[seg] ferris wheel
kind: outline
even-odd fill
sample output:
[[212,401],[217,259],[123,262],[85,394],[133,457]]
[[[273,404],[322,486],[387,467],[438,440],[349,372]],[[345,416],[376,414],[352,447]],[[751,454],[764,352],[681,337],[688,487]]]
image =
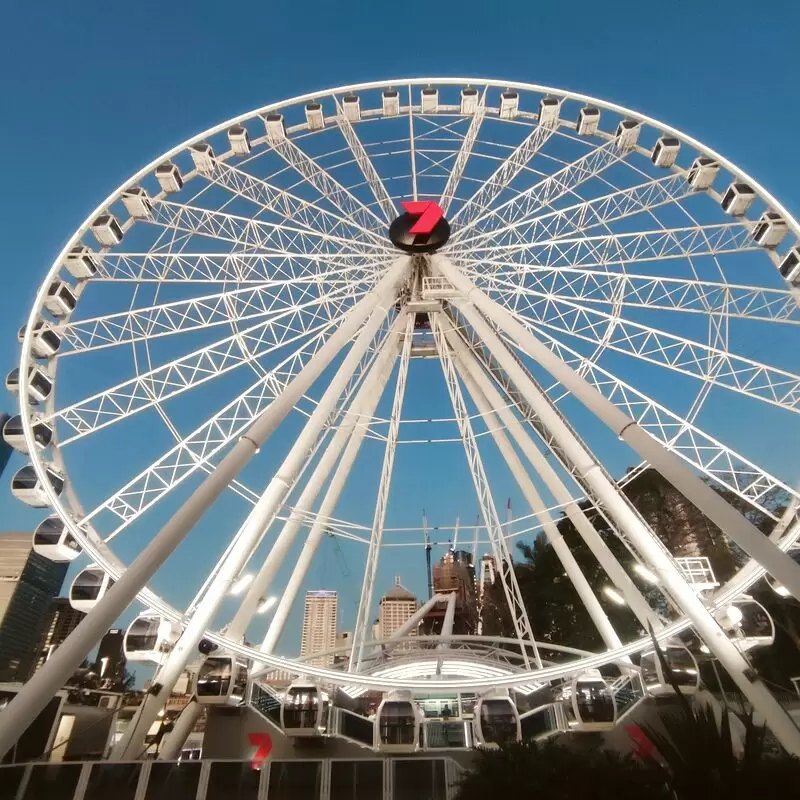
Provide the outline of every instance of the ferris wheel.
[[[141,751],[141,742],[180,673],[198,659],[227,675],[219,702],[242,702],[250,683],[278,669],[295,676],[304,693],[384,691],[384,703],[412,704],[406,695],[432,685],[479,693],[487,710],[507,703],[507,692],[563,679],[573,691],[600,680],[592,670],[653,651],[649,635],[624,643],[555,525],[562,513],[572,522],[604,571],[611,594],[669,649],[681,632],[693,627],[789,748],[800,752],[799,734],[766,689],[750,675],[740,622],[748,588],[768,572],[784,591],[800,597],[800,569],[786,553],[800,534],[795,510],[800,496],[787,480],[787,443],[797,436],[800,376],[796,373],[800,290],[800,226],[774,197],[725,158],[669,125],[595,98],[535,85],[449,78],[370,83],[329,90],[260,108],[203,132],[148,164],[104,200],[70,239],[44,278],[20,339],[21,361],[5,382],[20,398],[20,413],[5,424],[4,438],[31,459],[11,480],[15,496],[46,514],[34,537],[36,551],[57,560],[87,559],[72,585],[72,602],[90,615],[0,717],[0,744],[49,696],[132,600],[144,608],[129,632],[131,653],[159,664],[155,685],[115,757]],[[486,556],[509,610],[514,636],[499,644],[475,630],[457,637],[450,626],[429,649],[396,646],[412,631],[404,628],[389,648],[374,641],[372,624],[386,560],[426,545],[420,527],[396,511],[421,505],[396,477],[413,451],[414,469],[435,484],[458,480],[480,518],[466,549]],[[623,496],[621,488],[647,465],[659,470],[752,558],[727,584],[699,587]],[[278,644],[330,539],[341,542],[358,568],[352,641],[337,665],[277,655]],[[596,654],[538,642],[511,565],[515,542],[541,533],[550,541],[606,647]],[[189,604],[157,578],[165,560],[187,556],[207,553]],[[719,487],[774,520],[766,538],[712,489]],[[512,528],[504,522],[495,502],[510,481],[527,506]],[[586,514],[595,507],[631,555],[625,564],[615,557]],[[212,539],[200,521],[217,499],[225,508]],[[436,377],[446,412],[419,403]],[[648,601],[635,572],[652,577],[658,604]],[[782,514],[769,502],[779,493],[791,502]],[[459,474],[446,471],[454,452],[465,466]],[[276,596],[265,631],[258,620]],[[423,610],[449,599],[433,595]]]

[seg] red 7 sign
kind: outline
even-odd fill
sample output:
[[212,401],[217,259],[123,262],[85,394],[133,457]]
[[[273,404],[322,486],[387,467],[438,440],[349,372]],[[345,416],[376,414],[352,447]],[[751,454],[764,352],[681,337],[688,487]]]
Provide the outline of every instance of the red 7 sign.
[[401,204],[403,208],[409,215],[418,217],[417,222],[410,228],[410,233],[415,234],[429,235],[434,229],[437,224],[444,216],[444,212],[438,204],[432,201],[402,201]]
[[254,769],[261,769],[271,752],[273,742],[269,733],[249,733],[248,738],[250,745],[257,748],[251,760],[251,767]]

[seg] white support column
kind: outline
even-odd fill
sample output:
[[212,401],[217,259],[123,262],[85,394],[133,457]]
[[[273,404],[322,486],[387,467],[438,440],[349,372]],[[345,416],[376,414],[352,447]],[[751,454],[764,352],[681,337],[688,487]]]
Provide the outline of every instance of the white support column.
[[386,383],[396,360],[400,335],[406,324],[406,314],[403,310],[396,318],[388,335],[381,346],[381,353],[359,389],[350,407],[344,415],[342,420],[297,502],[250,587],[228,628],[228,636],[234,640],[242,637],[283,561],[298,532],[303,525],[321,489],[327,480],[353,431],[362,410],[376,391]]
[[395,287],[387,287],[381,303],[365,324],[278,471],[269,483],[243,525],[244,530],[200,602],[178,641],[159,670],[155,679],[160,688],[154,692],[148,693],[122,738],[112,753],[112,761],[132,757],[141,751],[147,731],[168,698],[175,683],[189,660],[196,656],[196,646],[212,620],[220,603],[228,592],[233,582],[270,526],[307,459],[314,444],[335,409],[340,397],[358,364],[365,354],[394,302]]
[[398,437],[414,331],[415,314],[408,314],[395,391],[374,514],[361,594],[353,636],[349,665],[350,670],[360,668],[364,653],[364,646],[367,639],[378,564]]
[[508,607],[520,646],[521,655],[526,668],[530,665],[527,648],[531,646],[536,664],[540,669],[542,664],[517,579],[512,559],[493,499],[486,474],[450,353],[441,325],[441,313],[431,315],[431,325],[440,362],[458,426],[479,505],[482,513]]
[[555,470],[535,444],[520,421],[506,404],[489,376],[482,368],[475,355],[466,343],[456,332],[448,319],[444,317],[443,322],[448,340],[466,370],[508,431],[517,443],[526,458],[540,476],[557,502],[562,505],[564,511],[600,565],[623,596],[644,629],[651,625],[657,630],[662,627],[661,621],[578,504],[573,500],[570,492]]
[[188,737],[192,732],[203,711],[203,707],[193,696],[185,708],[183,708],[176,721],[173,729],[164,739],[158,754],[158,760],[172,761],[177,759]]
[[40,670],[34,674],[0,716],[0,756],[5,754],[82,662],[210,506],[242,469],[366,319],[382,301],[395,293],[397,284],[403,279],[409,264],[409,258],[400,258],[393,264],[372,293],[357,303],[316,355],[296,376],[253,424],[215,469],[151,541]]
[[370,422],[388,381],[390,371],[386,371],[381,377],[381,384],[367,400],[329,485],[325,496],[317,512],[315,521],[310,530],[294,569],[277,605],[263,643],[260,649],[268,654],[273,652],[319,544],[326,531],[327,521],[334,512],[340,494],[344,487]]
[[437,650],[448,649],[453,632],[456,606],[456,592],[451,592],[447,597],[447,605],[440,635],[441,642],[437,646]]
[[[763,715],[776,737],[789,753],[800,756],[800,730],[761,681],[752,682],[752,671],[747,661],[685,581],[677,566],[656,535],[643,523],[618,494],[618,490],[591,458],[552,407],[550,400],[539,391],[512,357],[496,333],[477,310],[473,303],[483,311],[505,332],[580,399],[590,394],[590,387],[502,309],[478,289],[446,259],[434,258],[435,265],[450,282],[464,300],[456,300],[456,304],[464,317],[473,327],[570,459],[580,470],[593,489],[693,624],[713,655],[718,658],[758,713]],[[624,433],[625,426],[636,426],[629,420],[618,432]]]
[[423,619],[432,608],[439,603],[447,600],[449,595],[441,594],[436,594],[424,604],[402,625],[395,630],[387,640],[389,642],[401,639],[410,633]]
[[566,573],[577,592],[607,648],[614,649],[621,647],[622,643],[585,576],[546,507],[515,450],[502,428],[490,404],[461,358],[458,350],[454,348],[456,355],[456,366],[468,392],[472,397],[479,412],[483,415],[485,423],[531,509],[541,523],[544,531]]

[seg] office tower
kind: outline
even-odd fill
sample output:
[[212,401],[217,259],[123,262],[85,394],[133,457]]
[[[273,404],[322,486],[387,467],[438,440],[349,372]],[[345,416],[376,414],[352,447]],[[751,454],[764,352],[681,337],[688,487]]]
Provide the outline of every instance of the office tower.
[[100,687],[112,690],[119,690],[124,679],[126,671],[126,659],[124,653],[124,630],[112,628],[104,636],[100,643],[95,664],[95,671],[100,679]]
[[51,603],[49,611],[43,630],[43,639],[40,647],[38,661],[36,665],[37,669],[49,658],[57,647],[60,646],[86,615],[84,612],[73,609],[67,598],[56,598]]
[[[306,593],[301,640],[301,657],[329,651],[334,649],[336,645],[337,603],[337,592],[332,590],[311,590]],[[333,664],[332,655],[313,663],[329,666]]]
[[[416,597],[401,585],[399,577],[395,577],[395,585],[379,600],[378,634],[380,639],[385,640],[408,621],[418,609],[418,603]],[[412,636],[416,630],[409,632]],[[407,644],[403,647],[407,650]]]
[[32,535],[28,533],[2,533],[0,537],[0,681],[26,681],[34,670],[39,656],[39,647],[52,601],[59,593],[69,564],[54,562],[32,551]]

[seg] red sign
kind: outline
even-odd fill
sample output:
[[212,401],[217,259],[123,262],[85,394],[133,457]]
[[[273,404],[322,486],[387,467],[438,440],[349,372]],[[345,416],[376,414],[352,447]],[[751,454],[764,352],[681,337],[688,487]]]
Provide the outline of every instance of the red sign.
[[410,215],[418,218],[414,225],[410,228],[410,233],[417,235],[428,235],[432,233],[436,225],[444,217],[444,212],[437,203],[430,201],[402,201],[401,204],[404,210]]
[[251,760],[251,767],[254,769],[261,769],[264,763],[270,755],[272,747],[272,741],[270,733],[249,733],[248,738],[250,745],[257,748]]

